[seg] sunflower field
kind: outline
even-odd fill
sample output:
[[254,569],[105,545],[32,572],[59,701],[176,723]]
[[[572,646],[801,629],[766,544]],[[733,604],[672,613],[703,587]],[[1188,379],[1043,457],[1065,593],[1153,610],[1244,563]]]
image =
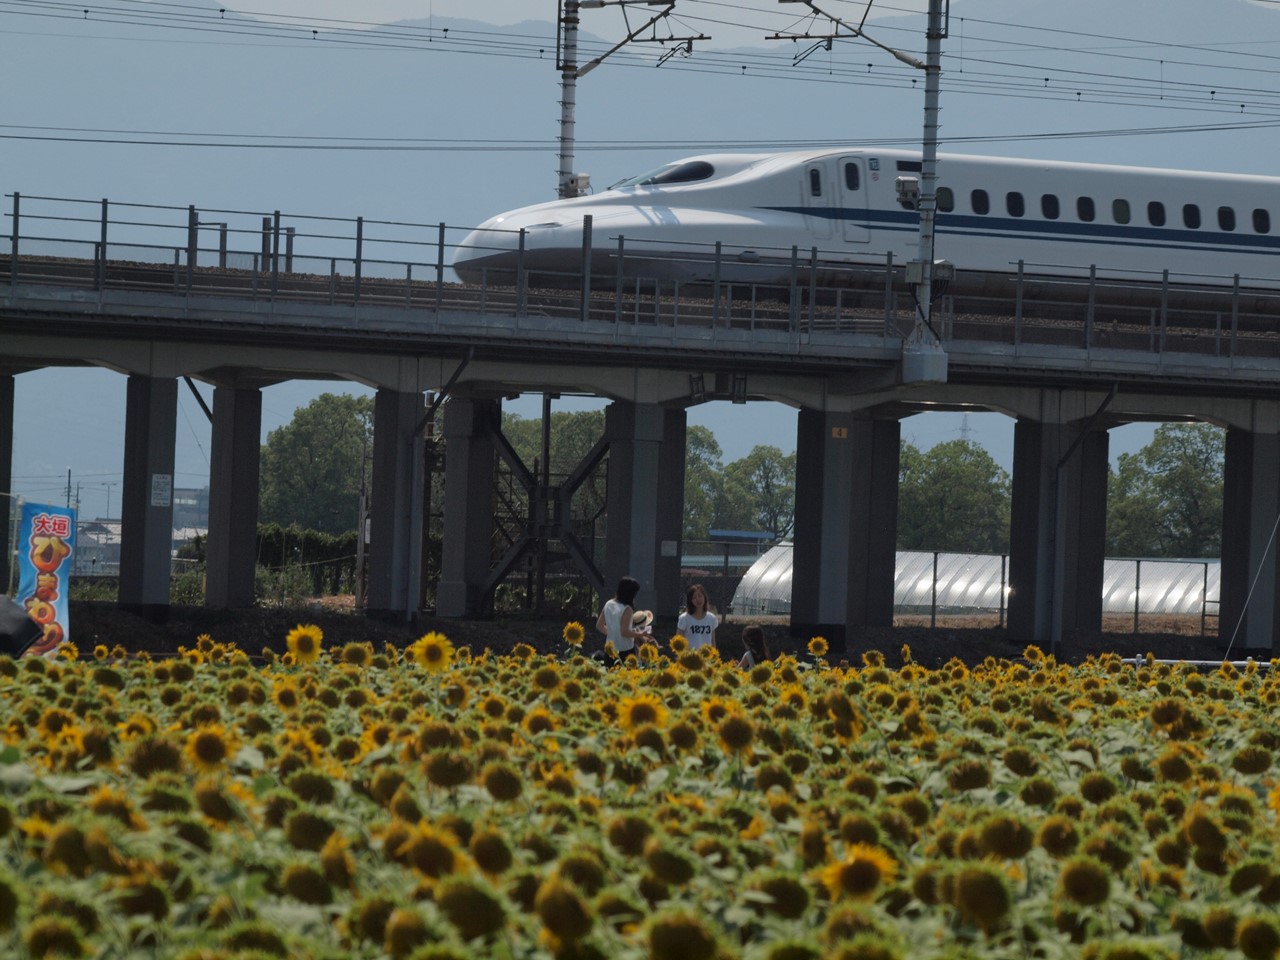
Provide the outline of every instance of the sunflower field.
[[816,960],[1269,958],[1280,956],[1280,791],[1276,771],[1280,680],[1266,664],[1210,670],[1106,656],[1067,666],[1030,647],[1021,659],[922,668],[904,648],[899,669],[870,652],[855,667],[830,665],[820,637],[802,659],[785,656],[745,671],[677,638],[611,670],[580,654],[583,628],[573,623],[553,654],[522,643],[508,657],[472,652],[433,632],[404,649],[352,643],[326,650],[319,628],[301,625],[287,637],[288,654],[254,656],[205,636],[165,661],[102,646],[83,655],[68,645],[57,660],[0,658],[0,956],[262,960],[266,958],[597,958],[601,960]]

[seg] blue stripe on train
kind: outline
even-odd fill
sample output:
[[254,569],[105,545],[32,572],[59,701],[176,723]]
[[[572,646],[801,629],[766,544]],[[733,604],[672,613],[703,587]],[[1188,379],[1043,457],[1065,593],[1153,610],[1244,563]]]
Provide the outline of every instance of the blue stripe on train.
[[[1010,239],[1046,239],[1114,246],[1142,246],[1204,252],[1241,252],[1261,254],[1280,252],[1280,235],[1264,234],[1245,234],[1197,230],[1069,222],[954,214],[939,214],[936,219],[936,231],[955,236],[977,236]],[[866,209],[779,206],[759,208],[844,222],[849,221],[866,228],[900,232],[917,230],[919,217],[915,212]]]

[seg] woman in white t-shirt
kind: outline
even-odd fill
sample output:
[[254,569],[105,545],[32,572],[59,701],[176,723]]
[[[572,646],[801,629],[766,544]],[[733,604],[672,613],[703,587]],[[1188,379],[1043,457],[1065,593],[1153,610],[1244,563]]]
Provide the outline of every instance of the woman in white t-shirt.
[[640,588],[638,581],[630,577],[624,577],[619,581],[614,598],[606,602],[598,618],[597,629],[606,636],[606,643],[611,644],[615,655],[612,662],[619,662],[635,650],[636,641],[646,639],[649,634],[633,629],[633,605]]
[[677,625],[677,632],[685,637],[688,641],[691,650],[706,646],[714,646],[716,629],[718,625],[718,617],[708,610],[708,597],[702,584],[693,584],[686,591],[686,611],[680,615]]

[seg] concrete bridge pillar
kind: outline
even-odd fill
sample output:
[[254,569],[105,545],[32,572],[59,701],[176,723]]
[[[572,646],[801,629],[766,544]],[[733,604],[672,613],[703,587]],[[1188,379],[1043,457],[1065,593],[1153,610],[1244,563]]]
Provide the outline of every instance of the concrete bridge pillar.
[[1052,653],[1064,636],[1076,631],[1098,632],[1101,628],[1109,436],[1104,430],[1086,430],[1081,422],[1055,423],[1019,419],[1015,425],[1008,614],[1009,634],[1020,642],[1033,643]]
[[443,516],[444,520],[441,573],[437,591],[436,613],[440,617],[462,618],[484,614],[484,588],[492,563],[493,501],[495,477],[495,435],[501,428],[501,401],[452,399],[444,405],[443,427],[446,449]]
[[12,463],[15,399],[15,378],[13,373],[0,373],[0,592],[7,592],[10,578],[11,553],[8,538],[13,523],[15,498],[5,495],[12,493]]
[[1247,650],[1256,654],[1268,650],[1270,656],[1280,656],[1280,619],[1277,615],[1277,597],[1280,592],[1280,567],[1276,562],[1275,526],[1280,515],[1280,435],[1228,427],[1225,450],[1219,634],[1224,651],[1230,643],[1233,658]]
[[163,619],[168,614],[171,567],[177,380],[133,374],[128,377],[126,391],[120,575],[118,606],[151,618]]
[[418,426],[424,414],[424,398],[422,392],[380,389],[375,394],[372,487],[370,493],[370,533],[367,587],[367,615],[404,622],[415,620],[421,610],[422,516],[424,473],[423,438]]
[[667,618],[676,615],[684,598],[679,584],[687,417],[684,410],[620,401],[607,406],[604,437],[609,443],[606,547],[603,573],[605,593],[610,596],[621,576],[633,576],[642,586],[636,601],[637,608],[651,608],[656,616]]
[[219,386],[214,389],[205,604],[214,608],[249,608],[255,604],[256,533],[259,502],[259,480],[262,397],[260,389]]
[[802,409],[798,417],[791,617],[792,633],[826,636],[836,653],[865,628],[892,626],[893,615],[900,438],[900,421]]

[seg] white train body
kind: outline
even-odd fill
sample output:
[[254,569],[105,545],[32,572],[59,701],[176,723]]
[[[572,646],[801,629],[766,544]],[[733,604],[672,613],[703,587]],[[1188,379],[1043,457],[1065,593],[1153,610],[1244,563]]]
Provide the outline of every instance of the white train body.
[[[896,180],[921,177],[918,152],[854,148],[767,155],[707,155],[683,159],[593,195],[538,204],[493,217],[467,236],[455,253],[454,268],[467,283],[513,275],[517,268],[543,275],[538,282],[576,281],[584,261],[584,217],[591,216],[592,271],[609,276],[620,264],[627,275],[689,281],[787,282],[794,249],[804,265],[815,247],[823,264],[884,264],[889,253],[897,264],[918,258],[919,213],[899,199]],[[1159,282],[1167,269],[1173,282],[1230,286],[1262,290],[1280,287],[1280,178],[1076,163],[944,155],[939,157],[935,257],[955,263],[958,283],[973,290],[1014,273],[1020,260],[1034,274],[1082,276],[1094,265],[1101,275]],[[840,283],[841,271],[819,271],[820,283]]]

